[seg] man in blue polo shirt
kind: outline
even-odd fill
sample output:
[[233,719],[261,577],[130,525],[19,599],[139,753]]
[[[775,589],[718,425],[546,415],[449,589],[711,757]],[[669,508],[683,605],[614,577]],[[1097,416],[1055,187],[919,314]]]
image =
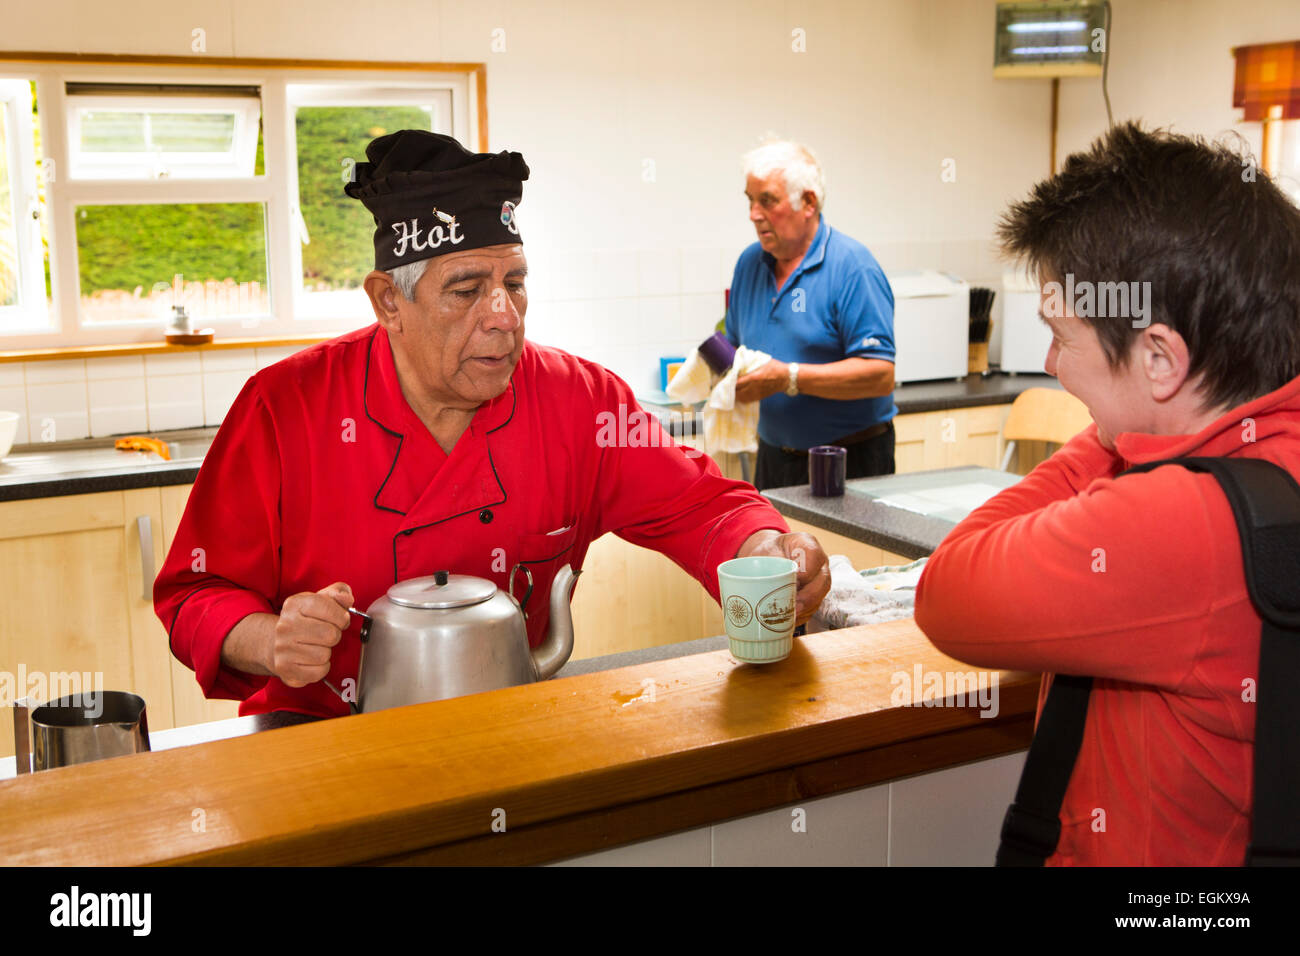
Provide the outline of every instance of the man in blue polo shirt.
[[759,490],[808,483],[808,448],[828,444],[846,446],[848,478],[894,473],[894,376],[893,293],[883,272],[867,247],[830,227],[821,216],[825,185],[817,160],[807,148],[787,141],[763,145],[745,156],[746,192],[758,240],[742,253],[734,271],[725,331],[732,343],[772,354],[773,361],[737,381],[736,401],[761,401],[755,484]]

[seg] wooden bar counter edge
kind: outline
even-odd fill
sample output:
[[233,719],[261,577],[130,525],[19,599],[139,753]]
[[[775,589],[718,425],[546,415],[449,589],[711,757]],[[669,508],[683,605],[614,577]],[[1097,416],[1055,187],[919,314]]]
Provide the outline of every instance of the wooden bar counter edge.
[[982,716],[974,694],[957,689],[935,706],[919,706],[926,688],[915,677],[980,672],[938,653],[910,619],[805,636],[784,662],[761,666],[739,664],[724,650],[403,708],[284,728],[236,738],[31,774],[0,782],[0,865],[144,865],[533,864],[571,857],[813,798],[1023,749],[1031,738],[1039,676],[1021,672],[995,672],[997,716]]

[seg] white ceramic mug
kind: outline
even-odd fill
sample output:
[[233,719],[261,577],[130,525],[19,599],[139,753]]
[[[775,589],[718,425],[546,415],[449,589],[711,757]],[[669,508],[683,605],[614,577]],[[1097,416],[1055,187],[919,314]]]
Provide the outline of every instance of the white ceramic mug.
[[724,561],[717,569],[721,602],[730,651],[737,660],[746,663],[769,663],[785,659],[792,650],[796,616],[797,564],[791,559],[767,556],[752,556]]

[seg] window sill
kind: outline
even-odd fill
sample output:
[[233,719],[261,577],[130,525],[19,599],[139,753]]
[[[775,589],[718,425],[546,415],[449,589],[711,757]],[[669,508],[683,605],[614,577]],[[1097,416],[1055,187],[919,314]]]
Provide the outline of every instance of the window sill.
[[105,358],[123,356],[252,348],[270,348],[288,346],[306,346],[330,340],[337,334],[326,334],[268,337],[223,338],[206,344],[190,346],[169,344],[164,341],[80,347],[48,348],[0,351],[0,363]]

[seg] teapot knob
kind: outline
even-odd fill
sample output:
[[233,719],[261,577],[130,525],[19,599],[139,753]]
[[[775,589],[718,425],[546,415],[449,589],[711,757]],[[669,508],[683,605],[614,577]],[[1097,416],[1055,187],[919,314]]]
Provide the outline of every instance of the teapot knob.
[[435,572],[435,582],[437,586],[445,586],[448,581],[449,571],[442,570]]

